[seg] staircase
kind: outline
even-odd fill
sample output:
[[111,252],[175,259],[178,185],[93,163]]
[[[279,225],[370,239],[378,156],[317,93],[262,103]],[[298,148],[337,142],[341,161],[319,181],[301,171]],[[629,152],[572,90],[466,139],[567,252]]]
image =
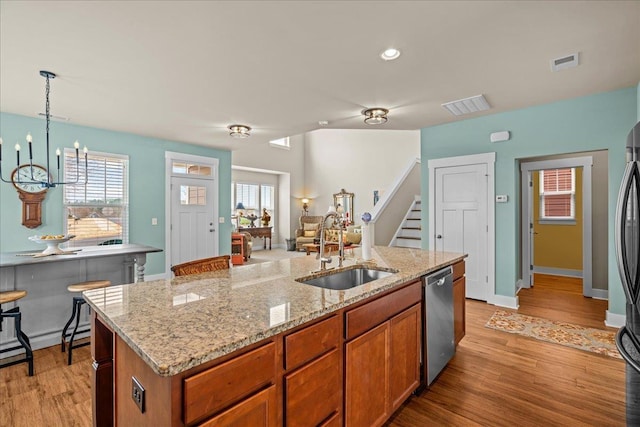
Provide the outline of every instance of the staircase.
[[419,196],[416,197],[396,233],[389,246],[416,248],[421,248],[421,201]]

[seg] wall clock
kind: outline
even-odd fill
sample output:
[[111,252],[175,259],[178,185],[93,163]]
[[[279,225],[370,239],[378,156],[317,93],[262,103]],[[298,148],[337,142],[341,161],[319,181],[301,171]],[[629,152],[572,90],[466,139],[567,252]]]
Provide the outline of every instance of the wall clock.
[[37,165],[33,165],[33,178],[31,174],[31,165],[24,164],[13,170],[11,176],[11,180],[17,191],[22,202],[22,225],[28,228],[36,228],[42,224],[42,202],[46,196],[47,187],[42,186],[38,183],[33,183],[33,181],[41,181],[45,182],[49,180],[49,175],[47,171],[44,167]]

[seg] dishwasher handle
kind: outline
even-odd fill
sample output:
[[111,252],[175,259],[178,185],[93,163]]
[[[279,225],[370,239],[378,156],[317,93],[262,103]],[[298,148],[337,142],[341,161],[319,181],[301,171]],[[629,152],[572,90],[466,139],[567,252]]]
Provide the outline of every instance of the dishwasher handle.
[[449,266],[425,277],[425,281],[427,286],[435,285],[438,286],[443,286],[445,283],[448,276],[452,276],[452,268],[453,267]]

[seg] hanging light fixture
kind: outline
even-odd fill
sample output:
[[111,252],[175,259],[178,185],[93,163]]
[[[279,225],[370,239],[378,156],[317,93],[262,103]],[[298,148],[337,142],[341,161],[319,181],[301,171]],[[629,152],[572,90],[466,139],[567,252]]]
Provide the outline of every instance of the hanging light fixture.
[[246,138],[250,136],[251,127],[245,125],[237,124],[233,124],[235,125],[230,125],[228,128],[231,137],[238,138]]
[[[27,173],[15,173],[15,182],[25,184],[37,184],[44,188],[52,188],[58,185],[69,184],[76,184],[79,180],[79,144],[76,140],[74,144],[76,163],[76,175],[75,180],[66,182],[60,180],[60,161],[61,151],[58,147],[56,150],[57,164],[57,176],[55,181],[50,171],[50,138],[49,134],[50,120],[50,103],[49,99],[50,87],[50,80],[55,78],[57,75],[51,72],[42,70],[39,74],[46,79],[46,110],[45,114],[46,122],[46,180],[39,180],[34,177],[32,137],[30,133],[27,133],[26,140],[28,144],[29,152],[29,169]],[[6,183],[14,183],[9,179],[5,179],[2,173],[2,138],[0,138],[0,180]],[[17,142],[15,146],[16,154],[16,169],[21,170],[20,157],[20,146]],[[85,184],[87,179],[87,157],[88,151],[86,145],[83,150],[85,163]],[[26,164],[21,167],[26,168]]]
[[386,115],[390,112],[384,108],[375,107],[377,108],[372,108],[364,110],[363,113],[365,117],[364,121],[366,124],[375,125],[382,124],[386,123],[388,119]]

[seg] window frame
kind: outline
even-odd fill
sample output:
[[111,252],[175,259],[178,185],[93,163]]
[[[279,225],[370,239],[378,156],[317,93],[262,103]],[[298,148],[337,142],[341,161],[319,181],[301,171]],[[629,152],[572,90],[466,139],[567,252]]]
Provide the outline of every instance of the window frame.
[[[262,226],[260,221],[262,216],[263,208],[267,209],[271,218],[270,223],[272,228],[272,232],[275,232],[276,228],[276,210],[277,202],[276,198],[277,192],[277,186],[273,184],[261,182],[254,182],[244,180],[232,181],[231,186],[231,194],[232,202],[231,206],[232,212],[232,218],[236,218],[236,207],[238,199],[237,196],[237,185],[248,185],[257,186],[257,207],[252,207],[245,205],[244,212],[253,210],[258,218],[256,220],[260,226]],[[273,190],[273,207],[265,207],[262,198],[262,187],[271,187]]]
[[[576,223],[576,167],[562,167],[558,168],[539,170],[539,177],[538,189],[539,197],[539,224],[545,224],[571,225]],[[562,170],[565,169],[570,169],[571,173],[571,190],[544,191],[545,173],[555,171]],[[565,195],[570,196],[570,216],[549,216],[545,214],[545,203],[546,197],[560,196]]]
[[[130,177],[130,171],[129,156],[124,154],[95,151],[88,152],[88,162],[91,162],[91,157],[95,157],[103,159],[115,159],[120,161],[122,165],[122,202],[117,204],[113,203],[107,203],[106,199],[103,203],[71,202],[67,202],[67,190],[72,187],[77,185],[84,186],[84,179],[85,171],[83,165],[85,159],[80,159],[80,177],[77,184],[65,184],[62,195],[63,221],[63,229],[65,234],[69,234],[68,220],[69,212],[69,208],[94,208],[117,207],[121,209],[122,227],[121,237],[106,237],[103,239],[97,236],[91,239],[107,241],[114,239],[119,239],[124,244],[129,242],[130,220],[129,175]],[[63,172],[64,182],[76,180],[74,171],[68,171],[66,159],[69,157],[73,163],[75,156],[75,150],[70,148],[65,148],[63,155]],[[74,245],[74,238],[67,244],[71,247],[96,247],[101,244],[82,244]],[[68,172],[74,175],[67,177]]]

